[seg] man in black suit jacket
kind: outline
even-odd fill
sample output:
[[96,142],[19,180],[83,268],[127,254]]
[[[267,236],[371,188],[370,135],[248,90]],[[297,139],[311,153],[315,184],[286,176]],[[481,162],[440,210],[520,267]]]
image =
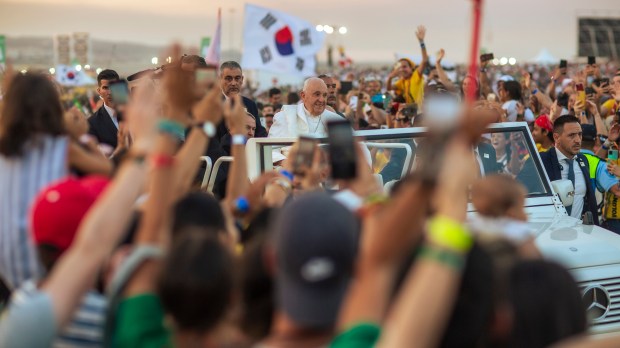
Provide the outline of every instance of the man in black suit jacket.
[[477,147],[475,151],[476,157],[478,162],[482,164],[482,168],[484,171],[484,176],[500,173],[500,167],[497,162],[496,152],[493,146],[489,144],[484,142],[480,142]]
[[106,144],[112,147],[113,149],[117,147],[118,121],[109,86],[111,82],[119,80],[119,75],[113,70],[107,69],[102,71],[97,75],[98,86],[97,91],[104,103],[88,120],[89,126],[89,134],[95,137],[100,144]]
[[[219,71],[219,81],[222,92],[226,98],[231,98],[240,93],[244,78],[241,67],[237,62],[232,61],[228,61],[221,64]],[[267,132],[261,123],[258,114],[258,109],[256,103],[250,99],[242,96],[243,103],[247,111],[255,117],[256,121],[256,128],[255,137],[267,137]],[[225,135],[229,133],[224,120],[219,125],[217,135],[220,140]]]
[[[575,195],[575,203],[579,199],[584,199],[583,208],[577,212],[570,212],[569,215],[580,218],[587,212],[591,212],[594,224],[599,225],[597,204],[594,189],[589,176],[589,164],[587,158],[579,152],[581,150],[582,132],[581,127],[576,117],[569,115],[558,117],[554,122],[553,133],[556,146],[551,148],[547,151],[539,154],[550,181],[564,179],[568,179],[567,175],[568,171],[568,163],[565,159],[573,159],[573,164]],[[585,195],[578,195],[578,186],[583,187],[584,184],[586,189]],[[571,209],[577,206],[574,202]],[[579,170],[582,175],[578,175]],[[584,180],[579,183],[578,180]]]

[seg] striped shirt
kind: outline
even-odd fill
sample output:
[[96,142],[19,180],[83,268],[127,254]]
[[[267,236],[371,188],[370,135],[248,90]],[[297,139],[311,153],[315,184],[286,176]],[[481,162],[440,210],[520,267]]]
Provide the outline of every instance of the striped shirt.
[[7,157],[0,155],[0,275],[10,288],[17,288],[27,279],[36,278],[41,275],[41,270],[32,238],[29,232],[28,219],[32,202],[39,191],[51,183],[68,175],[68,137],[41,136],[35,141],[31,141],[26,144],[24,154],[20,157]]
[[58,348],[103,347],[103,331],[107,301],[104,296],[93,291],[88,292],[84,297],[80,305],[76,310],[70,322],[58,333],[51,299],[48,294],[39,290],[34,281],[26,281],[20,288],[13,293],[9,305],[0,319],[0,346],[13,347],[50,347]]

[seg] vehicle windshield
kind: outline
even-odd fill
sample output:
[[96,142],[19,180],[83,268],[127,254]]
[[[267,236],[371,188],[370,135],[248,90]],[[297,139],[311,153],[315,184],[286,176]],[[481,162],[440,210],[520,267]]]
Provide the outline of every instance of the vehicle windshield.
[[[537,154],[537,149],[526,127],[522,126],[506,127],[490,127],[488,134],[484,134],[480,143],[476,148],[472,148],[479,166],[481,176],[500,173],[512,176],[522,183],[528,191],[528,197],[534,197],[551,196],[551,190],[544,176],[544,171]],[[425,140],[424,129],[411,129],[407,131],[381,130],[366,132],[357,132],[368,149],[367,157],[371,161],[373,173],[377,175],[384,185],[401,178],[414,169],[418,163],[417,149]],[[261,166],[261,172],[273,168],[268,162],[274,162],[278,165],[276,157],[281,158],[280,153],[286,155],[289,143],[284,142],[276,144],[261,144],[261,157],[269,153],[274,158],[266,159]],[[323,146],[327,146],[326,139],[321,139]],[[454,173],[458,176],[458,168],[454,168]]]

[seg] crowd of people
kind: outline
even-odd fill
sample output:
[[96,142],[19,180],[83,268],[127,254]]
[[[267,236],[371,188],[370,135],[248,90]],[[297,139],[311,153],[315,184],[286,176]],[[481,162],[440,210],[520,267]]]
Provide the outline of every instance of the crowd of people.
[[[112,68],[101,71],[96,79],[100,105],[89,118],[75,103],[62,103],[61,93],[49,76],[41,73],[4,71],[0,110],[0,347],[509,347],[612,347],[620,344],[618,335],[595,341],[587,336],[589,324],[578,285],[565,268],[542,257],[528,228],[524,204],[528,192],[537,191],[521,178],[530,163],[517,135],[484,134],[488,124],[518,120],[528,123],[550,180],[569,179],[574,187],[574,205],[566,207],[567,215],[620,233],[620,216],[616,207],[620,193],[617,141],[620,136],[620,71],[592,64],[560,66],[545,75],[544,69],[514,71],[510,74],[484,60],[477,75],[450,80],[440,64],[446,53],[441,49],[435,62],[429,62],[424,26],[415,32],[423,56],[420,64],[401,58],[391,71],[309,77],[298,93],[272,88],[263,101],[243,96],[244,69],[235,61],[222,62],[213,81],[197,80],[197,70],[211,69],[202,57],[186,54],[175,44],[165,56],[174,58],[162,69],[142,71],[127,77],[130,99],[121,104],[112,87],[121,77]],[[273,157],[279,168],[249,181],[245,143],[252,137],[293,138],[303,136],[326,137],[328,122],[348,120],[354,130],[432,126],[438,109],[454,112],[451,138],[432,133],[417,147],[415,168],[403,176],[400,151],[369,151],[362,143],[356,144],[356,176],[332,181],[326,153],[316,145],[310,163],[294,164],[299,143]],[[232,156],[233,161],[218,174],[212,194],[199,188],[205,169],[199,157]],[[377,173],[393,183],[388,193],[376,179]],[[466,219],[468,202],[474,205],[477,216]],[[595,201],[596,190],[603,194],[602,207]],[[473,89],[474,101],[467,101],[467,92]]]

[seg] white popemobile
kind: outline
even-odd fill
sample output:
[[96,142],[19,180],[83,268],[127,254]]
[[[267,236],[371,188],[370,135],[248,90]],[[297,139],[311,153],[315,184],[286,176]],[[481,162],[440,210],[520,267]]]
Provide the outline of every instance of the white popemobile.
[[[572,205],[572,184],[567,180],[551,183],[544,170],[534,142],[526,123],[503,123],[489,126],[489,133],[503,133],[507,140],[519,142],[520,155],[528,160],[517,177],[529,190],[525,205],[529,224],[536,238],[536,244],[544,256],[561,264],[568,268],[581,287],[585,304],[593,333],[605,333],[620,330],[620,236],[601,227],[586,224],[568,215],[563,204]],[[422,128],[399,129],[360,131],[356,133],[371,150],[391,152],[390,161],[398,161],[381,169],[381,165],[373,162],[377,179],[384,185],[384,177],[397,179],[408,173],[414,165],[417,140],[423,139],[426,130]],[[297,139],[289,138],[255,138],[249,140],[246,149],[248,161],[249,177],[253,179],[265,171],[273,168],[273,153],[277,153],[278,149],[290,146]],[[470,212],[474,213],[473,208],[470,204]],[[385,182],[386,188],[391,183]]]

